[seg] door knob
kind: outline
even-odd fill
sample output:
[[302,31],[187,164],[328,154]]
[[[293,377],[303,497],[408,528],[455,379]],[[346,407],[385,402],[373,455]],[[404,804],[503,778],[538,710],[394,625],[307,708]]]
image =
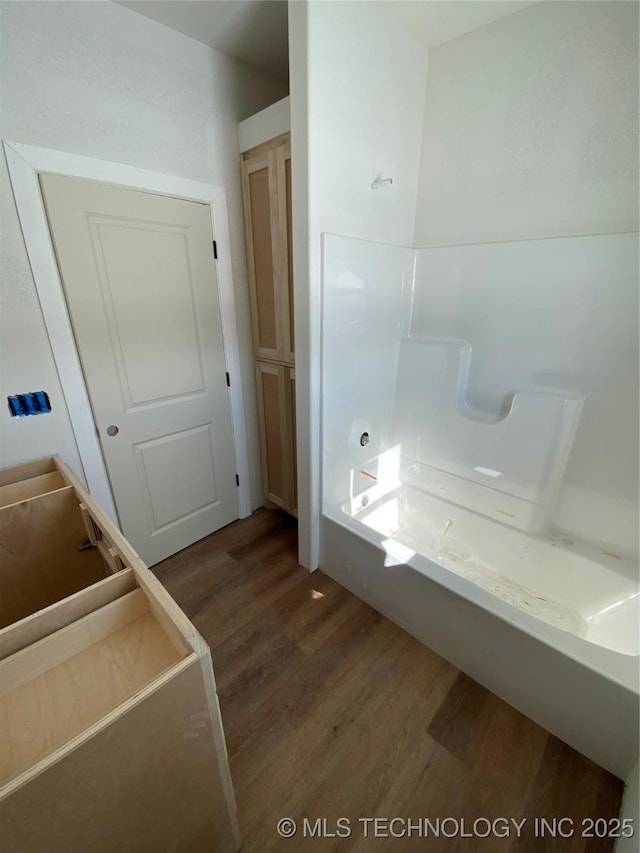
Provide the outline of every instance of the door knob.
[[119,427],[113,424],[107,427],[106,431],[108,436],[112,437],[117,435],[119,431]]

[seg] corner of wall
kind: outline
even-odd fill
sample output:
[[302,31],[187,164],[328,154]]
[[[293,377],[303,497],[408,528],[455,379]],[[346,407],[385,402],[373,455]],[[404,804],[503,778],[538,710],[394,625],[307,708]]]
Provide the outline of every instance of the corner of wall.
[[312,257],[309,228],[309,119],[308,37],[309,13],[307,0],[289,3],[290,97],[293,231],[294,299],[296,354],[296,395],[298,502],[298,558],[301,565],[311,571],[317,568],[319,563],[320,513],[320,357],[319,294],[310,289]]

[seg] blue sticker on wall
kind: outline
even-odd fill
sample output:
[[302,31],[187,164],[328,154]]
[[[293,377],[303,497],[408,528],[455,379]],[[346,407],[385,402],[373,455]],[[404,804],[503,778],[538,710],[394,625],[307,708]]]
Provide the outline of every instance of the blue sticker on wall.
[[37,391],[14,395],[8,397],[8,403],[10,412],[12,417],[20,417],[43,414],[51,411],[50,401],[47,393],[43,391]]

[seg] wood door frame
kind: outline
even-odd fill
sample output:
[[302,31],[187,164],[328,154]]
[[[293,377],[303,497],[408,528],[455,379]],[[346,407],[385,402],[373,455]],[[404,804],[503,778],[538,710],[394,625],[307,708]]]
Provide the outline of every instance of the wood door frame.
[[212,229],[218,246],[217,275],[226,368],[233,380],[229,389],[231,414],[237,471],[239,476],[238,505],[240,518],[251,514],[250,481],[243,393],[231,263],[231,252],[225,188],[218,186],[76,154],[5,141],[4,149],[19,219],[43,316],[84,473],[89,490],[114,522],[118,523],[116,510],[97,433],[55,256],[39,182],[39,174],[48,173],[84,179],[175,198],[207,204],[210,209]]

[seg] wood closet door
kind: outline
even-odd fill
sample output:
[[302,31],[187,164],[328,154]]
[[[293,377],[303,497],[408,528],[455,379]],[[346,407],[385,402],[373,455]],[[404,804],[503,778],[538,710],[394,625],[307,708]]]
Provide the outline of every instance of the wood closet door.
[[282,312],[280,308],[282,300],[281,284],[284,262],[280,232],[280,216],[277,203],[278,189],[276,150],[268,150],[243,161],[242,170],[248,274],[249,278],[254,352],[256,358],[281,361],[284,353]]
[[256,378],[262,450],[264,494],[268,500],[290,512],[294,512],[296,507],[295,462],[294,446],[295,436],[294,420],[291,418],[295,410],[295,399],[292,389],[293,371],[288,367],[260,361],[256,361]]

